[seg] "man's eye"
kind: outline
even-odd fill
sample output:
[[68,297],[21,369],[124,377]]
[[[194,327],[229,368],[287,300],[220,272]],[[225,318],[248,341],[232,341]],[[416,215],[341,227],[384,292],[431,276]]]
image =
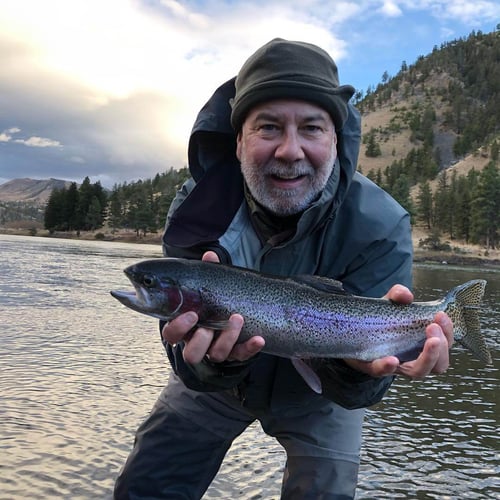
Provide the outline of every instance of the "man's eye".
[[264,131],[265,132],[270,132],[274,131],[278,129],[277,125],[269,123],[270,124],[264,124],[260,126],[260,130]]
[[316,125],[308,125],[304,127],[304,130],[309,133],[314,133],[319,132],[322,130],[321,127],[320,127]]

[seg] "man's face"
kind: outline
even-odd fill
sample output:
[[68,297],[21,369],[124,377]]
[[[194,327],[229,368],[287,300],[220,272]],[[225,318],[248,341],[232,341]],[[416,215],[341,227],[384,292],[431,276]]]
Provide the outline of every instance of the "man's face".
[[333,122],[329,114],[321,108],[311,103],[295,100],[273,100],[257,106],[250,111],[237,138],[237,155],[241,163],[242,174],[255,200],[276,215],[283,216],[295,214],[304,210],[314,201],[324,188],[331,173],[337,155],[336,146],[337,139]]

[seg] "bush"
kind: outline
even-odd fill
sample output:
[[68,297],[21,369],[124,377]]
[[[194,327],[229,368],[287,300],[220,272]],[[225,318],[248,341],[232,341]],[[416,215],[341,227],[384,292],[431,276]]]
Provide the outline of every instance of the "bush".
[[452,250],[450,244],[447,242],[442,243],[439,237],[440,236],[432,235],[427,238],[419,240],[419,247],[422,248],[435,251],[448,251],[448,252]]

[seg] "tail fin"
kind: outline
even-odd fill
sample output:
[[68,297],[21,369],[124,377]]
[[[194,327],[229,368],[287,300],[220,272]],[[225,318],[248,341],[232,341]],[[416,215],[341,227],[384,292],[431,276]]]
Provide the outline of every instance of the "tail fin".
[[450,317],[454,324],[454,334],[455,340],[467,348],[479,359],[488,365],[492,363],[491,356],[480,330],[479,311],[486,284],[486,280],[472,280],[457,287],[449,293],[450,301],[449,307],[445,311]]

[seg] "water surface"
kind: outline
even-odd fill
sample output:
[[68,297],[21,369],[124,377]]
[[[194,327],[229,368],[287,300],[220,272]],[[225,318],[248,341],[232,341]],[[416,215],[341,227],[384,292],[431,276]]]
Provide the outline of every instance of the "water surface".
[[[121,269],[138,260],[162,255],[157,246],[0,235],[1,274],[0,283],[0,495],[1,500],[42,499],[110,499],[115,478],[132,446],[134,431],[149,411],[169,375],[169,367],[160,342],[156,321],[124,308],[108,294],[110,289],[130,287]],[[415,268],[415,292],[420,300],[434,299],[456,284],[478,277],[489,280],[481,322],[495,361],[492,367],[484,367],[460,348],[454,349],[453,366],[445,375],[420,381],[397,380],[383,402],[368,411],[357,498],[451,498],[491,499],[500,496],[498,429],[498,370],[500,299],[499,272],[482,268],[454,268],[447,265]],[[281,448],[255,424],[234,442],[218,476],[205,497],[209,498],[278,499],[284,458]]]

